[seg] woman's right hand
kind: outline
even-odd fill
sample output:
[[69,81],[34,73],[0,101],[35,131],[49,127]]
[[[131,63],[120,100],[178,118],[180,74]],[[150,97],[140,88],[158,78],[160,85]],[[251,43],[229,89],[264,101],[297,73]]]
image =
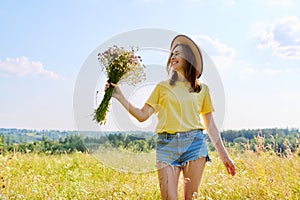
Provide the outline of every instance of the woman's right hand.
[[119,100],[123,95],[118,85],[113,83],[109,83],[107,82],[105,86],[105,92],[111,85],[114,89],[112,96],[113,97]]

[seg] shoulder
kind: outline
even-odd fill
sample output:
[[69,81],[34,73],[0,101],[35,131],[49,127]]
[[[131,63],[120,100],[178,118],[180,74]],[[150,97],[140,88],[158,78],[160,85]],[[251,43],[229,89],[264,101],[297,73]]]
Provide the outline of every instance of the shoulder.
[[169,80],[164,80],[162,81],[161,81],[157,84],[164,85],[169,85]]
[[201,83],[201,90],[206,91],[210,90],[209,89],[207,84]]
[[154,91],[156,91],[157,92],[165,89],[166,88],[170,87],[170,85],[168,81],[167,80],[165,81],[161,81],[152,85],[153,86],[154,86],[153,92]]
[[200,90],[199,95],[206,95],[211,92],[210,91],[210,90],[208,85],[203,83],[201,83],[201,92]]
[[158,83],[157,84],[158,87],[170,87],[169,80],[163,80],[165,81],[161,81]]

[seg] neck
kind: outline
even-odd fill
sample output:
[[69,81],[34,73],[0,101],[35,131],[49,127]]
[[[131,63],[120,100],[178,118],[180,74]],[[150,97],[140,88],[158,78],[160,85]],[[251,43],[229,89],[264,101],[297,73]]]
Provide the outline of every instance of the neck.
[[178,75],[177,81],[186,82],[187,80],[183,74],[182,73],[178,73],[177,71]]

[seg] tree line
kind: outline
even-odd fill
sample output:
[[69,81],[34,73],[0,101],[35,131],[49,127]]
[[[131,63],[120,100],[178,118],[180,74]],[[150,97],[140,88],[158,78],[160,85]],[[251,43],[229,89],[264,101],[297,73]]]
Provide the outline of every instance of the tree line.
[[5,139],[4,135],[0,135],[0,154],[3,154],[7,152],[15,152],[30,153],[34,152],[36,153],[55,154],[68,153],[72,153],[77,151],[84,152],[87,150],[81,139],[79,135],[71,135],[64,137],[66,138],[61,138],[57,141],[50,140],[45,136],[42,137],[42,140],[37,140],[33,142],[27,143],[28,142],[15,143],[11,143],[10,138]]
[[247,129],[241,130],[227,130],[222,132],[222,136],[224,143],[228,146],[234,146],[237,150],[242,151],[248,150],[255,151],[271,151],[279,155],[285,156],[289,154],[297,152],[300,157],[300,134],[299,129],[294,128],[290,129],[286,128],[284,129],[272,128],[269,129],[251,129],[245,130]]
[[[91,152],[96,151],[100,148],[116,148],[123,149],[134,152],[148,152],[154,150],[156,146],[156,134],[147,132],[116,132],[80,134],[75,132],[63,132],[64,137],[61,137],[60,132],[56,132],[59,136],[51,134],[51,131],[36,134],[39,138],[29,142],[18,134],[18,138],[21,138],[18,143],[14,142],[18,139],[12,134],[2,134],[0,129],[0,153],[9,152],[22,152],[26,153],[33,152],[52,154],[65,153],[72,153],[76,151],[84,152],[89,151]],[[296,152],[300,155],[300,136],[299,129],[280,129],[275,128],[271,129],[226,130],[221,132],[222,139],[227,147],[232,147],[241,152],[246,150],[257,151],[272,151],[280,155],[285,155]],[[207,137],[209,149],[214,151],[214,148]],[[12,143],[11,137],[15,137]]]
[[155,149],[156,147],[156,141],[157,135],[153,133],[143,132],[139,133],[133,133],[135,134],[129,133],[121,133],[109,134],[99,135],[95,137],[86,137],[83,139],[84,143],[89,150],[90,152],[96,151],[100,148],[120,148],[118,149],[126,150],[137,153],[138,152],[149,152]]

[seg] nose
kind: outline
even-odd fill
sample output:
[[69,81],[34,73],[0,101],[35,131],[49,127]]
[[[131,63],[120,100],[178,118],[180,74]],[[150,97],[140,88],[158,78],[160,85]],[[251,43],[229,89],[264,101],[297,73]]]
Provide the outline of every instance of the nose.
[[176,57],[176,55],[174,54],[171,55],[171,60],[175,59]]

